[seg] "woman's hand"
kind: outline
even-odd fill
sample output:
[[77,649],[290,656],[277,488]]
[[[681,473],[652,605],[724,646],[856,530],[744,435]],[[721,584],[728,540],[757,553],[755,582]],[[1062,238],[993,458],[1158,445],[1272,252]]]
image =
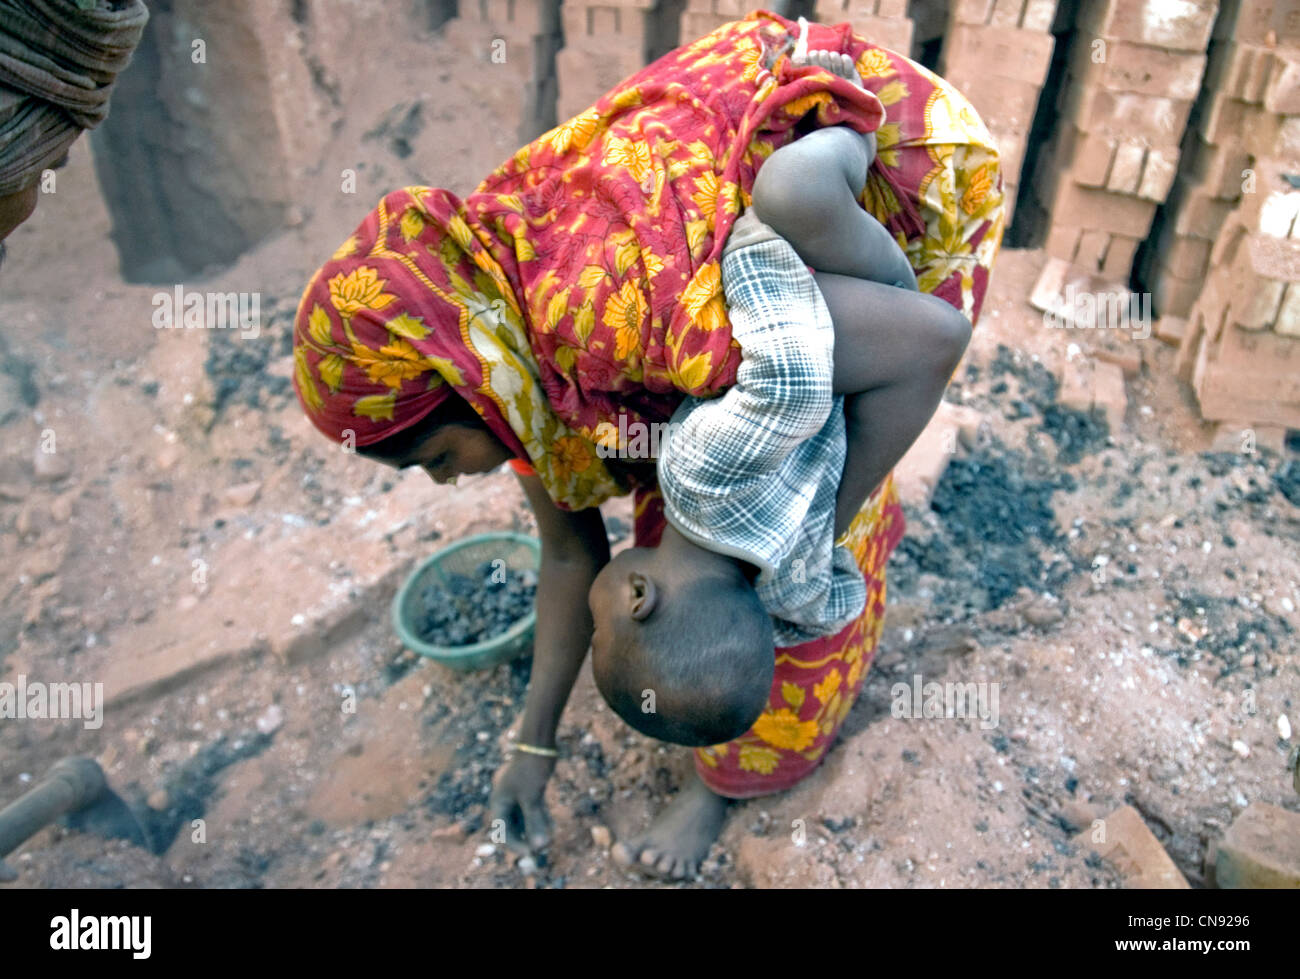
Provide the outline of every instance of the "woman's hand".
[[[594,507],[579,511],[563,511],[554,505],[537,475],[517,476],[537,520],[543,551],[536,599],[537,616],[531,677],[517,740],[537,746],[554,746],[559,720],[589,646],[593,628],[587,597],[593,580],[609,558],[608,539],[599,509]],[[543,799],[545,785],[556,763],[553,758],[520,752],[500,770],[490,801],[491,818],[505,820],[508,846],[520,853],[546,846],[550,838],[550,821]]]
[[506,846],[517,853],[530,856],[546,848],[551,841],[551,821],[544,799],[545,786],[555,766],[554,758],[519,752],[497,773],[489,803],[489,810],[494,830],[498,828],[497,821],[501,821],[506,833]]

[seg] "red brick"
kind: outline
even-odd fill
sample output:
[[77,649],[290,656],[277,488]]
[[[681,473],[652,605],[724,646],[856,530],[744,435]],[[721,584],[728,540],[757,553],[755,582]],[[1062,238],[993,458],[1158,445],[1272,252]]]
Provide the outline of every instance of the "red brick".
[[1184,318],[1170,315],[1162,315],[1156,322],[1154,330],[1156,337],[1166,343],[1177,346],[1181,341],[1188,325]]
[[1092,229],[1084,229],[1080,235],[1078,248],[1073,262],[1089,273],[1095,273],[1100,270],[1105,253],[1109,243],[1110,235],[1104,231]]
[[[1253,380],[1275,379],[1283,382],[1282,399],[1300,405],[1300,340],[1265,332],[1248,331],[1235,327],[1228,327],[1223,330],[1211,350],[1210,362],[1228,372]],[[1255,397],[1262,397],[1264,392],[1259,392]]]
[[1203,331],[1209,341],[1215,341],[1226,327],[1230,303],[1229,291],[1223,276],[1210,274],[1203,282],[1190,318],[1195,328]]
[[1249,385],[1233,384],[1233,378],[1211,368],[1197,394],[1202,416],[1207,420],[1230,420],[1245,417],[1252,419],[1252,423],[1284,426],[1288,428],[1300,428],[1300,403],[1278,401],[1272,384],[1257,397],[1252,395]]
[[1287,286],[1283,300],[1279,308],[1278,315],[1273,325],[1273,331],[1279,335],[1291,338],[1300,338],[1300,285],[1292,283]]
[[[833,24],[848,21],[856,26],[859,18],[875,18],[902,19],[908,16],[907,0],[817,0],[813,14],[808,15],[823,24]],[[757,4],[744,0],[732,0],[741,11],[742,17],[752,9],[761,8],[763,4]]]
[[1124,194],[1136,194],[1142,176],[1143,164],[1146,153],[1145,147],[1140,144],[1131,142],[1121,142],[1117,145],[1116,152],[1106,186],[1107,191]]
[[988,21],[991,26],[1015,28],[1019,27],[1023,9],[1023,0],[994,0],[993,9]]
[[1211,243],[1203,239],[1178,235],[1172,232],[1162,240],[1162,246],[1160,254],[1160,268],[1166,273],[1182,279],[1199,279],[1207,272]]
[[1073,362],[1067,362],[1062,369],[1061,385],[1058,394],[1059,403],[1068,408],[1086,413],[1092,409],[1094,392],[1093,375],[1093,364],[1080,360]]
[[481,21],[511,34],[528,36],[542,34],[552,34],[559,31],[559,5],[538,0],[479,0],[463,6],[473,14],[468,19]]
[[1274,52],[1273,69],[1269,77],[1263,100],[1264,106],[1269,112],[1293,115],[1300,114],[1300,55],[1293,51],[1285,52]]
[[1276,319],[1282,301],[1286,283],[1267,279],[1253,279],[1247,276],[1235,283],[1231,293],[1230,319],[1237,325],[1247,330],[1262,330],[1271,328]]
[[1175,361],[1175,374],[1183,383],[1188,383],[1193,379],[1194,366],[1200,350],[1204,345],[1204,319],[1199,311],[1199,307],[1194,307],[1188,319],[1188,324],[1180,343]]
[[1293,173],[1300,169],[1300,116],[1286,116],[1264,112],[1262,108],[1255,116],[1248,120],[1244,129],[1244,148],[1257,158],[1270,158],[1288,166]]
[[1110,193],[1067,183],[1059,187],[1051,208],[1051,223],[1097,228],[1130,237],[1143,238],[1148,234],[1157,204],[1134,197]]
[[1189,119],[1192,101],[1113,91],[1080,83],[1068,76],[1058,101],[1061,116],[1083,131],[1101,133],[1120,138],[1129,138],[1139,133],[1152,145],[1176,145],[1181,138]]
[[1181,198],[1174,222],[1177,233],[1205,239],[1212,241],[1216,239],[1233,207],[1232,203],[1213,198],[1203,193],[1190,193]]
[[944,46],[945,72],[966,67],[973,72],[994,73],[1000,76],[1040,85],[1045,79],[1051,61],[1054,44],[1053,35],[1029,30],[958,24],[950,30]]
[[1176,5],[1164,0],[1090,0],[1082,4],[1077,28],[1080,34],[1091,34],[1096,37],[1113,38],[1179,51],[1200,52],[1206,50],[1218,6],[1218,0],[1182,0]]
[[561,119],[568,119],[586,109],[625,78],[643,67],[643,60],[638,50],[621,50],[611,45],[590,41],[566,44],[555,57],[558,90],[557,103],[557,116]]
[[1061,259],[1067,262],[1074,262],[1079,250],[1083,230],[1079,227],[1053,223],[1049,230],[1045,246],[1046,253],[1051,257]]
[[1103,135],[1082,132],[1072,127],[1064,127],[1068,148],[1062,162],[1069,168],[1070,178],[1084,186],[1100,188],[1107,184],[1117,142]]
[[1251,107],[1248,103],[1232,98],[1215,98],[1210,102],[1208,110],[1199,121],[1198,130],[1205,142],[1212,144],[1229,144],[1240,141],[1246,120],[1253,115]]
[[1192,185],[1197,185],[1210,196],[1222,200],[1234,201],[1241,195],[1244,171],[1250,167],[1250,155],[1240,147],[1231,145],[1215,146],[1204,142],[1198,138],[1193,138],[1187,169],[1188,182]]
[[1103,277],[1116,281],[1128,283],[1135,255],[1141,240],[1118,235],[1110,235],[1103,262],[1099,271]]
[[1300,5],[1293,0],[1239,0],[1239,11],[1235,19],[1225,15],[1221,17],[1222,26],[1216,25],[1215,37],[1227,37],[1230,30],[1232,38],[1261,45],[1269,41],[1282,46],[1295,46],[1300,43]]
[[1272,57],[1270,50],[1262,45],[1231,41],[1227,41],[1212,46],[1203,84],[1217,97],[1230,98],[1251,102],[1258,102],[1262,99],[1263,91]]
[[1213,241],[1210,254],[1210,263],[1214,266],[1227,266],[1233,263],[1248,233],[1247,224],[1243,221],[1240,209],[1231,213],[1222,226],[1218,235]]
[[854,16],[851,21],[854,32],[880,47],[905,55],[910,51],[913,26],[910,19],[898,17],[882,17]]
[[1020,174],[1025,153],[1027,136],[1023,133],[992,131],[991,134],[998,149],[1000,168],[1004,176],[1004,182],[1008,179],[1016,179]]
[[586,38],[601,38],[607,43],[620,43],[634,45],[644,52],[649,44],[653,29],[652,10],[629,8],[610,5],[590,6],[566,2],[561,9],[565,40],[568,45]]
[[1081,83],[1103,87],[1115,91],[1125,91],[1169,98],[1193,100],[1197,97],[1206,64],[1206,55],[1172,51],[1119,41],[1107,41],[1105,49],[1105,58],[1099,63],[1093,61],[1094,50],[1090,44],[1076,43],[1071,47],[1070,71]]
[[1246,255],[1251,273],[1259,278],[1288,282],[1300,282],[1300,240],[1284,239],[1257,232],[1248,235],[1246,243]]
[[1057,0],[1027,0],[1021,22],[1021,27],[1028,30],[1047,32],[1051,30],[1057,10]]
[[1193,382],[1204,416],[1212,420],[1230,420],[1245,419],[1258,423],[1295,427],[1300,416],[1300,341],[1265,332],[1252,332],[1230,327],[1223,330],[1218,342],[1207,341],[1198,355]]
[[[851,21],[858,16],[897,18],[907,17],[908,5],[907,0],[817,0],[815,7],[816,20],[824,25],[847,20]],[[753,3],[748,0],[731,0],[745,13],[763,5]]]
[[947,72],[944,77],[960,92],[968,98],[989,127],[1007,131],[1027,133],[1031,127],[1041,91],[1041,84],[1021,81],[989,74],[986,70],[976,70],[969,65]]
[[1182,278],[1167,272],[1161,272],[1156,280],[1153,292],[1153,300],[1162,317],[1170,317],[1185,318],[1190,314],[1203,286],[1203,278],[1189,279]]
[[[1177,867],[1139,815],[1132,807],[1125,805],[1099,822],[1099,829],[1087,828],[1072,841],[1084,853],[1094,851],[1118,870],[1125,888],[1156,889],[1188,889],[1189,885]],[[1098,840],[1099,833],[1105,834]]]
[[1137,192],[1139,197],[1160,203],[1167,199],[1176,175],[1179,156],[1177,149],[1153,147],[1146,152],[1142,176]]
[[1092,351],[1092,355],[1096,360],[1115,365],[1121,369],[1125,378],[1130,379],[1137,377],[1140,373],[1143,361],[1139,347],[1130,342],[1125,346],[1117,349],[1102,348]]
[[952,0],[950,11],[951,21],[955,24],[986,25],[994,12],[994,0]]
[[680,35],[680,43],[686,44],[711,33],[719,27],[734,20],[734,18],[703,12],[687,10],[682,15]]

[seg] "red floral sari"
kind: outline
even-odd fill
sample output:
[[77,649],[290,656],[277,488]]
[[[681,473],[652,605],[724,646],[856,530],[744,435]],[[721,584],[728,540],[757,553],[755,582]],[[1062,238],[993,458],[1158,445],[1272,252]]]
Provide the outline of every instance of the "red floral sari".
[[[666,422],[683,396],[719,394],[733,384],[740,350],[731,338],[720,278],[720,253],[734,218],[749,204],[755,175],[767,156],[810,129],[840,124],[878,135],[878,154],[859,202],[894,234],[917,273],[919,285],[977,320],[1003,230],[1002,181],[992,138],[967,100],[928,70],[853,33],[849,24],[810,26],[809,46],[851,55],[867,90],[815,67],[790,64],[795,23],[758,10],[668,54],[629,78],[587,110],[519,150],[463,201],[443,189],[414,187],[388,194],[306,286],[295,325],[295,388],[312,422],[332,439],[367,445],[416,423],[453,392],[473,405],[496,435],[536,472],[559,507],[576,509],[597,504],[622,490],[596,450],[597,442],[618,449],[619,420]],[[741,798],[785,789],[817,765],[850,708],[876,650],[884,608],[884,566],[904,527],[892,480],[887,480],[853,523],[848,542],[868,578],[869,598],[863,616],[835,637],[779,651],[770,707],[747,736],[697,753],[700,775],[718,793]],[[638,491],[638,543],[656,543],[663,524],[655,490]]]

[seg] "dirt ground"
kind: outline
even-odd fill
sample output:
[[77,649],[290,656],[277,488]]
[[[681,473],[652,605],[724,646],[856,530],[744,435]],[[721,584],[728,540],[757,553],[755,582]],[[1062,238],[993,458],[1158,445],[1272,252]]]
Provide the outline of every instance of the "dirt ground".
[[[386,190],[419,180],[465,193],[515,146],[436,115],[401,159],[366,134],[398,102],[358,85],[326,159],[304,182],[301,220],[201,287],[261,293],[263,334],[255,341],[215,332],[154,330],[150,287],[120,282],[84,144],[78,146],[59,192],[12,240],[0,288],[0,677],[103,682],[108,704],[100,730],[72,721],[0,721],[0,803],[14,799],[64,755],[95,756],[119,793],[145,815],[151,851],[63,826],[42,831],[8,859],[19,880],[6,886],[379,887],[629,887],[645,882],[617,868],[597,840],[637,833],[684,783],[690,756],[636,735],[605,709],[585,668],[559,731],[563,754],[547,794],[557,830],[547,865],[527,877],[487,839],[483,804],[526,689],[528,661],[464,676],[404,652],[387,617],[392,595],[417,558],[466,533],[534,527],[514,479],[503,471],[444,487],[343,454],[309,428],[290,389],[289,333],[305,279]],[[1138,340],[1145,366],[1129,388],[1125,430],[1059,406],[1056,377],[1087,338],[1046,328],[1026,301],[1044,258],[1038,251],[1005,251],[983,317],[948,399],[984,413],[985,434],[957,451],[929,507],[909,507],[909,535],[890,563],[888,621],[878,659],[836,745],[816,773],[789,794],[737,804],[699,880],[677,886],[1118,887],[1116,870],[1070,842],[1077,829],[1126,802],[1138,809],[1193,886],[1202,883],[1205,850],[1253,800],[1299,809],[1278,718],[1300,726],[1300,454],[1211,452],[1213,434],[1173,375],[1173,348]],[[926,681],[997,684],[1000,720],[893,717],[893,684]],[[367,155],[357,195],[340,196],[334,174],[361,149]],[[606,507],[615,546],[626,543],[631,509],[624,500]],[[414,169],[418,159],[448,161],[433,174]],[[37,448],[52,430],[59,449],[50,457]]]

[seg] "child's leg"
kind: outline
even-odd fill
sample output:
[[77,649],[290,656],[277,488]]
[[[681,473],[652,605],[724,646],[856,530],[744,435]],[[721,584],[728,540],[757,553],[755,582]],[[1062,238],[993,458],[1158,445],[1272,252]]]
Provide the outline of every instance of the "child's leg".
[[860,134],[846,127],[838,126],[817,130],[774,152],[759,170],[752,192],[752,208],[756,215],[795,247],[801,258],[814,269],[915,288],[915,275],[901,250],[887,230],[858,204],[857,198],[865,184],[870,153]]
[[969,342],[971,327],[965,317],[946,302],[929,295],[880,283],[903,275],[895,271],[902,263],[911,282],[916,282],[900,248],[856,201],[865,175],[863,143],[855,132],[838,127],[813,132],[774,153],[760,170],[753,192],[753,211],[787,240],[802,259],[817,270],[816,278],[835,325],[835,392],[847,395],[848,454],[837,506],[837,533],[846,529],[854,514],[917,437],[937,407],[952,372]]
[[850,277],[818,272],[814,275],[835,325],[835,363],[836,393],[858,392],[845,398],[847,457],[837,499],[836,534],[842,533],[869,496],[917,438],[934,413],[970,337],[970,322],[942,299]]

